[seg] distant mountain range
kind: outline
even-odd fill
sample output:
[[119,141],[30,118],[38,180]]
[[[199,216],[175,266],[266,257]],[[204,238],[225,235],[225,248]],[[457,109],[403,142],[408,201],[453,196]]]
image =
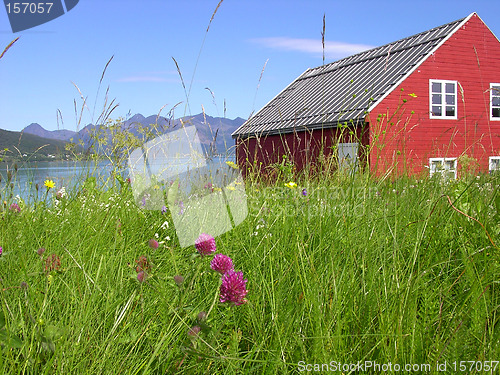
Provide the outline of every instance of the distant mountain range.
[[[78,131],[64,130],[48,131],[37,123],[32,123],[19,132],[14,132],[0,129],[0,150],[9,149],[0,153],[0,158],[4,156],[16,157],[29,156],[36,153],[37,160],[56,157],[60,158],[64,153],[66,143],[70,142],[81,145],[84,151],[89,149],[94,142],[94,134],[100,134],[100,137],[106,137],[110,145],[111,135],[108,127],[90,124]],[[141,114],[137,114],[121,123],[121,128],[142,139],[146,130],[158,135],[179,129],[182,123],[186,126],[195,126],[202,145],[205,150],[221,154],[227,152],[234,152],[234,141],[230,134],[246,121],[242,118],[230,119],[199,114],[173,120],[160,116],[153,115],[146,117]]]
[[9,131],[0,129],[0,159],[11,160],[15,160],[25,158],[29,158],[37,160],[49,160],[57,157],[60,158],[65,149],[66,142],[55,139],[47,139],[31,134],[26,133]]
[[33,123],[23,129],[22,132],[26,134],[31,134],[39,137],[44,138],[55,140],[67,141],[77,133],[77,132],[69,130],[61,130],[49,131],[45,129],[37,123]]
[[[230,119],[218,117],[212,117],[201,113],[193,116],[188,116],[173,120],[161,116],[153,115],[145,117],[141,114],[137,114],[126,120],[121,125],[121,129],[129,132],[140,139],[144,137],[144,130],[148,130],[157,134],[163,134],[180,128],[182,123],[186,126],[194,126],[197,130],[200,141],[205,149],[210,148],[217,153],[224,153],[233,149],[234,141],[231,137],[231,133],[245,122],[243,118]],[[68,142],[72,142],[76,144],[82,144],[85,150],[89,148],[93,142],[93,135],[100,133],[101,135],[106,134],[108,138],[111,137],[109,130],[104,126],[98,126],[91,124],[86,126],[77,132],[66,130],[47,131],[37,123],[33,123],[22,130],[23,133],[35,135],[43,138]]]

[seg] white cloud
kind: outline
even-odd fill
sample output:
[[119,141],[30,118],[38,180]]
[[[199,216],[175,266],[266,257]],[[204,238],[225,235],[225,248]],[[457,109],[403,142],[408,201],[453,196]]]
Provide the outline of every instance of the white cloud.
[[[321,55],[323,51],[322,43],[320,39],[293,38],[285,37],[266,37],[250,39],[251,41],[268,48],[289,51],[295,51],[317,55]],[[332,41],[325,41],[325,56],[329,58],[341,58],[373,48],[373,46],[358,44],[354,44]]]

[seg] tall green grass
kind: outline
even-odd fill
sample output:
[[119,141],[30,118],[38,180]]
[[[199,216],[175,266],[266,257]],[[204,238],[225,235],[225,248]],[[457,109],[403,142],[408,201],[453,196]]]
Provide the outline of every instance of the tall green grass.
[[[317,364],[321,370],[331,369],[330,364],[372,363],[385,364],[430,364],[434,373],[437,364],[467,361],[500,361],[499,285],[500,201],[500,175],[464,176],[461,180],[444,182],[440,179],[384,178],[375,179],[363,172],[351,174],[335,170],[338,161],[333,156],[298,177],[289,158],[271,167],[271,179],[264,180],[257,167],[246,177],[249,215],[240,226],[216,238],[218,251],[229,256],[248,281],[247,303],[237,307],[218,302],[219,275],[210,269],[210,257],[198,257],[194,247],[180,248],[169,212],[147,211],[135,205],[130,186],[120,176],[120,167],[126,155],[113,153],[108,156],[118,168],[110,181],[97,181],[91,176],[59,200],[51,189],[43,199],[18,203],[21,212],[9,208],[16,200],[8,190],[1,191],[0,214],[0,344],[0,372],[7,374],[117,374],[263,374],[299,373],[306,364]],[[105,124],[116,106],[106,98],[102,113],[95,123]],[[147,257],[148,276],[142,284],[136,276],[141,257]],[[119,139],[113,151],[135,146],[135,140]],[[148,246],[150,238],[161,242],[157,250]],[[190,89],[183,82],[188,110]],[[195,325],[202,328],[196,336],[192,330]],[[221,1],[209,21],[207,32]]]
[[[499,360],[500,334],[498,311],[500,301],[499,232],[500,212],[499,177],[488,175],[444,183],[440,179],[376,181],[359,174],[354,176],[333,176],[329,179],[295,181],[298,187],[286,187],[281,179],[271,185],[256,180],[247,187],[249,215],[241,225],[216,239],[218,251],[230,256],[248,280],[247,304],[238,307],[218,303],[219,276],[209,268],[210,257],[196,257],[194,247],[179,249],[169,213],[142,210],[134,204],[129,185],[124,183],[102,190],[90,180],[64,198],[57,201],[52,190],[47,195],[57,203],[22,206],[19,213],[2,206],[0,225],[0,268],[1,288],[0,333],[1,352],[0,371],[4,373],[229,373],[299,373],[299,362],[310,364],[370,362],[400,364],[435,364],[445,362]],[[145,255],[152,268],[145,282],[137,282],[136,260]],[[60,259],[60,268],[50,270],[52,253]],[[147,245],[150,238],[157,238],[161,245],[155,251]],[[203,329],[193,338],[187,333],[196,324]],[[173,278],[181,274],[185,280],[178,287]],[[205,321],[196,318],[201,311],[210,313]],[[46,251],[40,256],[36,251],[43,247]]]

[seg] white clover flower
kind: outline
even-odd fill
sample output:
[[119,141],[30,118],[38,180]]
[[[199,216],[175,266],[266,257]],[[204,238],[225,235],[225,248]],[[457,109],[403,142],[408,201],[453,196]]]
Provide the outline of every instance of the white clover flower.
[[56,196],[58,199],[65,198],[67,195],[65,187],[61,187],[56,193]]

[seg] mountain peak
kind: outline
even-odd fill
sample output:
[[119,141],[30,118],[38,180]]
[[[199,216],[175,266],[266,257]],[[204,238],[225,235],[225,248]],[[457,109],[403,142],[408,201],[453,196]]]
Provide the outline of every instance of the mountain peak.
[[43,128],[40,124],[36,123],[31,123],[31,124],[27,126],[22,130],[25,132],[29,133],[33,131],[41,130],[45,130]]
[[32,123],[26,127],[22,131],[23,133],[35,135],[41,137],[51,139],[62,140],[66,141],[77,133],[69,130],[61,130],[49,131],[44,129],[40,124],[36,123]]
[[142,114],[141,115],[139,112],[126,121],[132,123],[137,122],[139,123],[143,121],[145,118]]

